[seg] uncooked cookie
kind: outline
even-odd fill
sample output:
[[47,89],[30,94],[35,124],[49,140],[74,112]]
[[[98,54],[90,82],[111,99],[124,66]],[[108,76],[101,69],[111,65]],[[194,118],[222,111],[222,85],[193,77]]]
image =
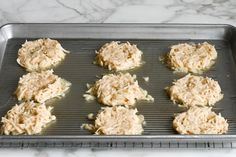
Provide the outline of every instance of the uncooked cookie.
[[23,134],[30,135],[37,134],[41,133],[42,129],[46,127],[49,123],[55,120],[56,118],[55,116],[51,114],[52,107],[46,107],[45,104],[35,103],[32,101],[30,102],[24,102],[18,105],[17,104],[10,110],[7,113],[3,118],[2,116],[2,121],[1,121],[3,124],[1,130],[2,128],[2,133],[6,135],[18,135]]
[[84,124],[83,127],[84,128],[88,129],[98,135],[138,135],[142,134],[143,131],[144,117],[143,115],[138,115],[137,113],[137,109],[130,109],[126,107],[120,106],[115,106],[113,107],[106,107],[99,111],[98,115],[96,116],[95,125],[88,124]]
[[33,100],[42,103],[49,99],[56,97],[64,96],[65,92],[68,90],[71,85],[69,82],[61,78],[54,74],[53,75],[53,70],[47,70],[49,71],[36,72],[32,72],[22,76],[18,82],[18,86],[16,91],[16,95],[19,101],[23,100],[25,101],[29,100]]
[[102,46],[100,50],[95,53],[97,53],[96,60],[98,64],[104,67],[106,67],[110,70],[120,71],[125,70],[134,69],[132,68],[139,67],[142,63],[142,51],[139,50],[136,45],[133,45],[128,42],[124,43],[121,43],[117,41],[113,41],[111,42],[106,44]]
[[173,122],[173,126],[178,133],[183,134],[222,134],[227,133],[228,129],[228,125],[229,126],[226,119],[221,116],[221,114],[217,115],[215,112],[211,111],[211,108],[209,107],[192,107],[186,112],[181,113],[176,116]]
[[32,41],[26,41],[18,51],[18,55],[17,62],[28,71],[38,71],[47,70],[52,68],[58,65],[65,57],[68,52],[64,49],[63,49],[61,45],[57,40],[53,40],[48,38],[49,39],[40,39]]
[[200,75],[203,71],[208,69],[214,64],[217,57],[217,53],[216,50],[213,45],[208,44],[210,43],[205,42],[204,43],[194,44],[189,44],[185,43],[172,46],[170,51],[167,55],[167,64],[174,70],[178,72],[183,72],[187,73],[189,72],[196,73],[200,73]]
[[222,95],[220,86],[217,81],[214,80],[208,77],[196,76],[188,74],[184,77],[175,81],[171,87],[167,87],[167,90],[170,96],[171,100],[175,103],[188,107],[199,105],[200,106],[211,106],[223,98],[223,93]]
[[90,99],[91,95],[96,96],[98,101],[103,104],[110,106],[123,105],[134,105],[138,99],[139,100],[154,101],[154,99],[152,96],[148,95],[148,92],[140,87],[137,80],[135,75],[132,76],[131,74],[127,73],[121,73],[117,74],[112,74],[104,75],[100,80],[96,81],[94,85],[92,85],[84,96],[85,98],[89,97]]

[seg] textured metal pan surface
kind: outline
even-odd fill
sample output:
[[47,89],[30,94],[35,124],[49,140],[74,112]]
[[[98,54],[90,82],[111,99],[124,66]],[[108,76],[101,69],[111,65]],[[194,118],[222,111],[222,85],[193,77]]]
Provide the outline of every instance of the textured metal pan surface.
[[[182,25],[140,24],[10,24],[2,27],[0,34],[0,51],[1,66],[0,77],[0,117],[4,116],[9,109],[17,102],[13,94],[17,86],[19,77],[26,73],[24,69],[19,66],[16,61],[18,50],[25,41],[40,38],[53,38],[58,40],[64,48],[70,51],[63,63],[54,69],[55,73],[71,82],[72,86],[69,92],[64,98],[58,99],[51,103],[54,108],[53,112],[57,117],[57,121],[44,130],[42,134],[38,136],[0,136],[0,144],[11,142],[16,144],[17,142],[28,143],[35,143],[40,141],[53,142],[69,142],[73,143],[78,142],[89,141],[93,143],[101,141],[107,142],[128,141],[138,142],[142,141],[151,142],[161,142],[159,141],[173,142],[177,140],[191,142],[198,142],[202,141],[209,142],[236,141],[236,85],[235,87],[236,75],[235,61],[236,55],[236,39],[235,28],[227,25]],[[88,113],[97,113],[101,106],[96,101],[87,103],[82,96],[86,90],[86,83],[92,83],[97,80],[97,76],[111,72],[108,70],[93,64],[95,53],[102,45],[113,40],[128,41],[136,45],[144,52],[143,57],[145,64],[141,67],[128,72],[136,75],[141,87],[147,90],[155,99],[155,103],[149,103],[141,102],[136,105],[140,113],[144,115],[147,125],[145,126],[143,135],[137,136],[95,136],[79,127],[84,123],[92,123],[86,118]],[[206,41],[214,45],[218,53],[218,58],[216,64],[208,71],[202,74],[218,80],[224,94],[224,99],[217,103],[214,108],[214,111],[219,112],[228,120],[229,126],[229,132],[225,135],[207,135],[185,136],[179,135],[172,129],[172,122],[174,113],[178,113],[185,110],[173,104],[169,99],[164,89],[167,86],[175,79],[183,76],[174,73],[159,61],[159,57],[168,52],[171,45],[177,44],[183,42],[202,42]],[[145,76],[151,77],[148,83],[141,78]]]

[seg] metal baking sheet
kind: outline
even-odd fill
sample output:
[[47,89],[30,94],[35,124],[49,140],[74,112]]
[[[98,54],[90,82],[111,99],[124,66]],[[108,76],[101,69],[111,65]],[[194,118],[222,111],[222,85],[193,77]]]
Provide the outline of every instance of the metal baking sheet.
[[[61,43],[63,47],[71,52],[66,58],[61,65],[54,69],[55,73],[73,83],[70,91],[64,98],[57,100],[51,104],[54,108],[53,112],[57,117],[57,121],[44,130],[41,135],[27,136],[28,135],[12,136],[0,135],[0,147],[7,147],[85,147],[150,147],[161,148],[166,147],[170,148],[193,147],[235,147],[233,142],[236,142],[236,71],[235,63],[236,57],[236,30],[233,26],[227,25],[178,24],[8,24],[1,27],[0,32],[0,117],[4,116],[9,109],[17,102],[13,94],[17,86],[19,77],[26,73],[24,69],[19,66],[16,61],[18,50],[26,40],[32,40],[40,38],[51,38],[56,39]],[[89,132],[80,128],[82,123],[91,123],[86,117],[88,113],[97,113],[101,106],[96,101],[91,103],[86,102],[82,96],[86,90],[86,83],[92,83],[97,80],[96,76],[101,76],[102,74],[111,73],[108,70],[93,64],[95,53],[102,45],[113,40],[128,41],[136,45],[144,52],[143,57],[145,63],[142,67],[129,71],[132,74],[136,74],[141,87],[147,90],[155,99],[155,103],[147,103],[143,102],[136,105],[140,113],[144,115],[147,125],[145,126],[143,135],[131,136],[99,136],[93,135]],[[170,85],[173,80],[181,77],[181,75],[175,74],[159,61],[159,57],[168,52],[171,45],[183,42],[202,42],[206,41],[214,45],[218,53],[218,58],[216,64],[208,71],[202,74],[218,80],[224,94],[224,98],[214,106],[214,111],[219,112],[228,120],[229,126],[229,130],[227,134],[223,135],[180,135],[175,132],[172,127],[173,114],[185,111],[171,102],[164,89],[166,86]],[[147,83],[141,78],[145,76],[150,77],[150,81]]]

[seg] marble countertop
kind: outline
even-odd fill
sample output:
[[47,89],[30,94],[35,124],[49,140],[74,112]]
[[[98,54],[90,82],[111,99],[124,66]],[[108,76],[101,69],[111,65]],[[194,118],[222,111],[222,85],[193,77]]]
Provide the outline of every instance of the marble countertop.
[[236,1],[234,0],[52,0],[48,1],[42,0],[9,0],[5,1],[1,1],[0,10],[0,25],[12,22],[39,22],[41,23],[46,22],[51,23],[55,22],[62,23],[117,23],[125,22],[123,23],[220,23],[236,25]]
[[107,157],[121,157],[119,156],[126,157],[163,157],[161,156],[170,157],[203,157],[235,157],[236,151],[236,149],[232,150],[228,149],[223,149],[215,150],[217,149],[208,150],[204,149],[204,150],[200,149],[196,150],[186,150],[182,149],[178,150],[172,149],[163,149],[159,150],[149,149],[127,149],[123,150],[119,149],[107,150],[82,149],[0,149],[0,156],[5,157]]
[[[228,24],[236,26],[236,0],[161,0],[82,0],[11,0],[3,1],[0,2],[0,25],[8,23],[26,22],[35,23],[99,23],[178,23],[205,23]],[[37,157],[72,157],[87,156],[96,157],[111,156],[115,157],[119,155],[123,157],[138,157],[167,156],[179,156],[183,157],[194,156],[215,156],[232,157],[236,155],[236,149],[215,149],[209,150],[205,149],[191,150],[184,150],[164,149],[160,150],[156,149],[128,149],[122,150],[120,149],[110,150],[76,149],[0,149],[0,156],[9,156],[28,157],[32,156]]]

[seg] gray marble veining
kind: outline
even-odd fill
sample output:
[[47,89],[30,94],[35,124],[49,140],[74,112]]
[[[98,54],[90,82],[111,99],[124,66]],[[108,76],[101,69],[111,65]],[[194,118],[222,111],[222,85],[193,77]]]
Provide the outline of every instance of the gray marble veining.
[[[96,23],[118,23],[122,22],[127,23],[209,23],[215,23],[230,24],[236,26],[236,0],[156,0],[0,0],[0,25],[17,22],[48,23],[85,23],[89,22]],[[138,157],[175,156],[187,157],[192,156],[217,156],[232,157],[236,155],[236,150],[229,150],[225,149],[217,150],[149,150],[142,149],[138,150],[112,150],[106,151],[102,150],[80,149],[0,149],[0,157],[9,157],[14,156],[23,157],[27,157],[31,156],[36,157],[83,157],[87,156],[94,157],[115,156],[130,157],[134,156]]]
[[63,23],[83,23],[90,22],[97,23],[122,22],[157,23],[209,23],[222,23],[236,25],[236,0],[161,0],[109,0],[33,0],[8,0],[6,1],[2,0],[0,7],[0,24],[2,25],[6,23],[19,22],[37,22],[41,23],[45,22],[54,23],[58,22]]

